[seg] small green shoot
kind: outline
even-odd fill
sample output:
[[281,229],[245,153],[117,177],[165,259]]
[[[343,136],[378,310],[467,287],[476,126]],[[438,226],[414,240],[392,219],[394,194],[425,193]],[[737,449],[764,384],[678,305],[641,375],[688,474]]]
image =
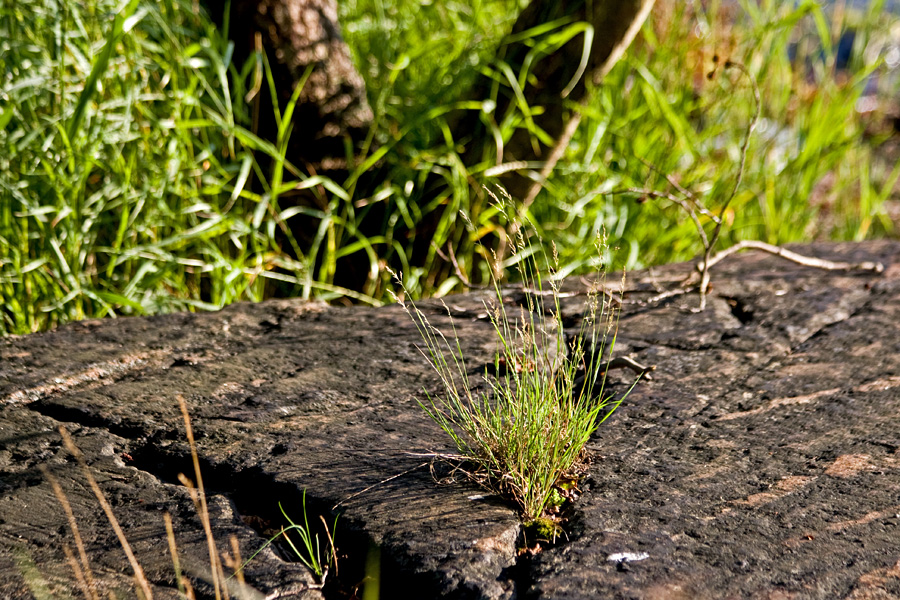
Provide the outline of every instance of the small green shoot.
[[[293,522],[279,503],[279,509],[290,524],[290,527],[282,529],[282,534],[297,556],[322,582],[327,575],[330,565],[336,565],[336,553],[333,543],[333,533],[329,534],[329,540],[324,562],[320,546],[318,534],[311,534],[307,518],[304,490],[303,499],[303,509],[304,525],[300,525]],[[303,545],[300,551],[287,534],[291,530],[296,530],[301,539]],[[337,521],[337,515],[331,530],[333,532]],[[326,533],[328,533],[327,524],[326,525]]]
[[[278,505],[281,513],[291,526],[282,527],[280,532],[268,540],[235,571],[235,575],[242,570],[261,552],[280,537],[284,538],[299,560],[316,576],[320,584],[324,583],[331,567],[337,572],[337,557],[334,541],[338,516],[336,516],[330,528],[324,518],[320,516],[325,529],[325,534],[328,539],[327,545],[320,545],[319,535],[312,533],[308,521],[304,490],[302,503],[304,524],[295,523],[288,515],[280,503]],[[298,532],[301,544],[299,548],[287,533],[293,530]]]

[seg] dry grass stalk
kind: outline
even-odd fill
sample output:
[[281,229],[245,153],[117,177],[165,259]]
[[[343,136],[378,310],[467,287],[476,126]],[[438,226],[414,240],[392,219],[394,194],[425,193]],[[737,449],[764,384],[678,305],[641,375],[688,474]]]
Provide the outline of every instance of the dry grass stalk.
[[176,582],[180,593],[187,595],[183,580],[182,571],[176,543],[171,515],[166,511],[163,516],[165,526],[167,535],[167,539],[174,569]]
[[[76,575],[83,590],[85,597],[91,600],[99,600],[93,578],[84,544],[72,508],[59,483],[44,464],[38,467],[50,484],[65,513],[75,541],[81,563],[81,567],[75,571]],[[73,566],[78,567],[77,563]]]
[[64,543],[62,547],[67,562],[75,575],[77,581],[82,593],[87,600],[92,600],[96,599],[96,596],[92,589],[88,586],[83,572],[81,567],[78,563],[69,545]]
[[232,554],[229,560],[226,564],[234,573],[238,581],[240,587],[242,588],[246,585],[244,577],[243,570],[239,569],[239,568],[242,563],[239,543],[236,536],[232,535],[230,539]]
[[228,592],[220,583],[224,578],[220,561],[210,523],[208,508],[205,495],[197,450],[186,402],[183,396],[179,394],[177,398],[183,416],[196,479],[196,489],[190,484],[190,480],[183,474],[179,474],[179,478],[188,489],[200,517],[206,535],[210,559],[211,575],[216,599],[228,598]]
[[138,562],[129,543],[104,494],[91,473],[83,454],[73,441],[69,433],[64,427],[60,426],[59,430],[65,446],[76,459],[118,539],[132,568],[138,592],[147,600],[152,600],[153,596],[151,588],[142,568]]

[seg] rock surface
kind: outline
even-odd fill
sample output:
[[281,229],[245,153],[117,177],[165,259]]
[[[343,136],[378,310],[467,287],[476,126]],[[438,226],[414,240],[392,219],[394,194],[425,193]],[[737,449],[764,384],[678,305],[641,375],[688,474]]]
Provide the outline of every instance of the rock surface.
[[[186,398],[201,459],[213,531],[220,551],[232,553],[231,536],[246,559],[278,528],[278,501],[293,519],[302,518],[301,493],[306,490],[310,519],[337,506],[341,581],[360,583],[369,547],[381,548],[381,597],[462,598],[851,598],[855,600],[900,598],[900,263],[900,243],[804,246],[799,250],[828,259],[883,261],[884,274],[826,273],[755,252],[730,258],[713,270],[711,305],[704,314],[685,310],[697,297],[684,296],[653,306],[625,304],[615,351],[656,366],[652,381],[643,381],[590,441],[593,461],[567,528],[568,539],[534,556],[516,555],[520,525],[513,509],[464,480],[438,483],[424,454],[449,450],[447,441],[415,404],[422,389],[437,390],[436,381],[416,349],[420,340],[411,319],[397,306],[340,308],[294,301],[234,305],[220,312],[80,322],[50,333],[0,340],[0,597],[84,597],[67,553],[80,565],[78,543],[46,472],[58,483],[73,512],[97,589],[135,596],[132,572],[111,526],[57,429],[65,426],[80,447],[159,599],[179,597],[162,514],[171,514],[181,567],[201,597],[212,597],[206,536],[187,489],[176,476],[194,473],[176,396]],[[243,597],[323,597],[306,570],[269,546],[246,569],[246,582],[261,593]],[[447,299],[472,371],[492,360],[493,337],[476,292]],[[627,300],[639,300],[681,280],[690,266],[673,265],[629,275]],[[575,294],[565,298],[564,311],[575,323],[585,297]],[[438,327],[448,324],[436,302],[421,305]],[[565,289],[576,292],[585,285],[572,279]]]

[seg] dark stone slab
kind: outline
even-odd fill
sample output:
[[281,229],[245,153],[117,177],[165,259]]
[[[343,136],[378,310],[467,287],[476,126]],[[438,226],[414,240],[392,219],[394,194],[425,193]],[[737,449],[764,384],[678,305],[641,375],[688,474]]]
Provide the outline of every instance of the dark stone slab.
[[[626,304],[615,349],[657,367],[591,440],[593,461],[567,528],[568,539],[532,557],[515,551],[520,526],[514,510],[465,481],[438,483],[425,454],[449,450],[447,441],[415,404],[422,389],[437,390],[435,378],[418,352],[417,330],[401,308],[334,308],[294,300],[235,305],[219,312],[76,323],[51,333],[0,340],[0,597],[28,597],[38,585],[78,591],[63,546],[76,547],[67,520],[39,464],[56,476],[75,512],[97,578],[106,589],[132,590],[131,572],[114,534],[74,461],[62,446],[57,426],[65,425],[83,451],[159,597],[175,597],[175,578],[161,514],[172,514],[180,554],[201,593],[208,547],[192,501],[176,474],[193,472],[176,396],[186,397],[197,437],[217,543],[226,552],[233,534],[245,558],[262,545],[281,504],[298,519],[303,489],[312,515],[340,512],[337,543],[345,580],[360,579],[369,545],[382,548],[382,598],[412,589],[420,597],[475,598],[900,598],[900,340],[900,243],[802,246],[815,256],[845,260],[882,260],[885,274],[825,273],[755,252],[729,259],[715,268],[710,306],[704,314],[685,310],[698,299],[682,296],[654,306]],[[248,566],[247,582],[263,593],[318,595],[303,567],[268,549]],[[447,299],[472,371],[491,360],[494,342],[477,293]],[[683,278],[687,265],[674,265],[629,275],[627,299],[640,300]],[[584,300],[582,281],[566,284],[565,315],[574,326]],[[438,302],[421,306],[437,326],[448,324]]]

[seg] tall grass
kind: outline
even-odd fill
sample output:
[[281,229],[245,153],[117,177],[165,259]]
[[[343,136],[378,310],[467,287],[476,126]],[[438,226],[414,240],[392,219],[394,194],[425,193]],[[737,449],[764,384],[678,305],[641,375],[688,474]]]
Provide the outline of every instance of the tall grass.
[[[369,138],[345,180],[306,176],[286,154],[293,106],[271,107],[280,126],[275,141],[253,135],[251,114],[257,88],[271,84],[264,55],[234,66],[226,39],[190,1],[59,3],[52,0],[25,0],[0,4],[0,277],[0,335],[43,330],[72,319],[220,307],[231,302],[287,295],[379,304],[394,285],[384,266],[396,267],[413,296],[440,295],[490,281],[492,264],[483,247],[503,252],[511,233],[482,190],[496,164],[495,148],[464,165],[460,144],[469,133],[452,129],[462,112],[473,111],[502,125],[494,132],[502,143],[540,107],[513,105],[505,115],[492,115],[493,97],[469,98],[464,94],[479,75],[503,72],[492,52],[524,3],[517,0],[423,3],[412,0],[351,0],[339,3],[346,37],[366,82],[376,118]],[[874,159],[884,138],[855,107],[876,74],[881,98],[896,98],[900,78],[884,65],[898,19],[881,14],[879,0],[867,12],[825,11],[817,2],[660,2],[628,55],[591,94],[574,138],[536,200],[519,216],[536,224],[541,241],[557,246],[561,275],[589,270],[591,242],[602,226],[609,232],[616,266],[636,267],[693,257],[703,249],[690,220],[677,206],[624,191],[633,188],[667,190],[676,181],[717,214],[736,175],[742,136],[754,108],[748,82],[721,72],[709,80],[714,55],[745,65],[762,90],[762,121],[751,142],[742,186],[726,212],[723,246],[746,238],[778,243],[808,239],[859,239],[893,233],[886,211],[900,168]],[[851,27],[857,34],[847,73],[835,73],[836,40]],[[555,31],[537,32],[525,43],[540,44]],[[358,276],[347,278],[349,262]]]
[[[584,115],[575,137],[535,203],[523,214],[539,226],[541,239],[558,247],[562,273],[587,269],[589,241],[602,224],[611,234],[611,244],[625,250],[616,259],[629,268],[689,258],[704,250],[690,220],[674,205],[621,191],[634,188],[671,190],[667,176],[686,187],[714,213],[726,201],[738,169],[742,138],[754,111],[753,90],[745,78],[718,73],[710,80],[714,57],[746,65],[763,92],[762,121],[749,149],[748,165],[740,192],[726,214],[725,246],[742,239],[760,239],[774,244],[807,239],[860,239],[892,233],[893,226],[884,209],[899,175],[895,165],[874,160],[884,135],[867,132],[867,116],[856,111],[863,93],[877,74],[881,102],[896,97],[899,76],[890,74],[882,59],[896,44],[897,17],[882,12],[884,2],[873,2],[868,11],[826,11],[818,2],[674,2],[661,0],[627,57],[593,93]],[[452,51],[455,32],[424,26],[432,45],[405,47],[404,20],[387,17],[392,37],[385,63],[404,66],[369,83],[386,101],[384,119],[409,120],[433,106],[432,98],[454,97],[453,59],[443,69],[439,58]],[[364,39],[350,45],[362,49],[357,59],[365,64],[370,39],[382,35],[367,16],[377,3],[359,1],[345,5],[347,28]],[[437,139],[432,152],[442,151],[442,173],[459,168],[454,143],[440,117],[416,135]],[[472,188],[463,191],[472,220],[483,223],[478,235],[494,232],[493,217]],[[851,29],[858,32],[846,73],[835,73],[837,39]],[[470,164],[452,179],[485,181],[494,157],[488,151],[483,164]],[[431,68],[427,92],[405,94],[420,81],[417,68]],[[496,122],[526,124],[525,114],[496,115]],[[393,15],[402,15],[408,2],[392,2]],[[478,64],[482,71],[500,70],[503,66],[488,62]],[[477,264],[471,248],[461,264]],[[428,192],[411,187],[409,196],[421,198]]]
[[[300,247],[288,220],[299,213],[296,207],[282,208],[278,200],[285,191],[324,185],[297,172],[285,156],[291,105],[279,112],[279,139],[262,141],[245,126],[251,118],[244,83],[264,79],[263,56],[238,72],[230,63],[231,46],[190,1],[60,3],[50,0],[4,3],[0,12],[3,81],[0,93],[0,324],[0,333],[25,333],[49,328],[69,320],[120,314],[143,314],[196,308],[213,309],[238,300],[261,300],[278,288],[281,294],[343,296],[374,301],[353,291],[337,288],[313,273],[321,258]],[[336,189],[335,202],[343,201],[342,190]]]

